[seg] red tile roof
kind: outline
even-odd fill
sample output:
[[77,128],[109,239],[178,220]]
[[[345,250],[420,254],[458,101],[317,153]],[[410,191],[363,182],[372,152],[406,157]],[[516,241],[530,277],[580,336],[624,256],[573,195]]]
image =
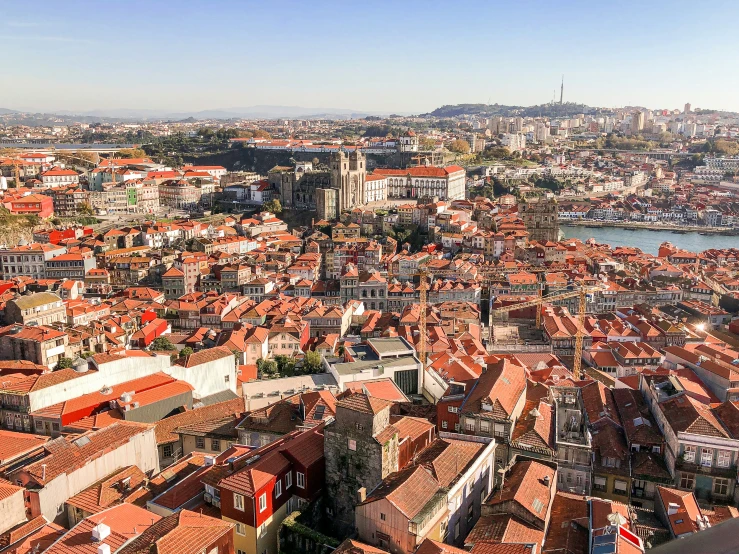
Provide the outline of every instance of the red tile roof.
[[413,519],[440,489],[440,485],[426,468],[422,466],[413,466],[389,475],[360,505],[365,505],[385,498],[391,503],[408,519]]
[[183,510],[160,520],[146,530],[138,537],[119,550],[116,554],[190,554],[198,554],[211,549],[226,533],[233,533],[234,524],[232,523],[187,510]]
[[44,485],[63,473],[68,473],[76,470],[107,453],[125,444],[135,436],[151,429],[151,425],[121,421],[103,429],[88,433],[71,442],[64,438],[59,438],[46,443],[44,448],[48,453],[44,458],[17,470],[14,474],[22,473],[28,475],[39,484]]
[[[160,520],[160,516],[144,509],[130,504],[121,504],[84,519],[47,550],[44,554],[97,554],[101,542],[110,546],[110,551],[115,552],[126,543]],[[92,538],[93,527],[102,523],[110,528],[110,534],[102,541],[98,542]]]
[[32,435],[32,434],[16,432],[5,430],[0,430],[0,464],[3,464],[25,454],[29,453],[41,448],[46,443],[50,440],[50,437]]

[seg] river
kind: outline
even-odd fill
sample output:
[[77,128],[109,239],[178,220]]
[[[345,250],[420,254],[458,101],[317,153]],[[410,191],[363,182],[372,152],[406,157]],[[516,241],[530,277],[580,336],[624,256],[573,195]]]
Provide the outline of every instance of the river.
[[682,234],[664,230],[653,231],[642,229],[631,230],[618,227],[609,227],[591,228],[579,226],[569,226],[561,225],[561,229],[566,238],[577,238],[584,241],[592,237],[596,242],[608,244],[614,247],[619,246],[628,246],[637,247],[645,252],[657,255],[660,244],[667,241],[682,249],[694,252],[700,252],[712,248],[722,248],[739,247],[739,236],[711,235],[702,235],[696,232],[690,232]]

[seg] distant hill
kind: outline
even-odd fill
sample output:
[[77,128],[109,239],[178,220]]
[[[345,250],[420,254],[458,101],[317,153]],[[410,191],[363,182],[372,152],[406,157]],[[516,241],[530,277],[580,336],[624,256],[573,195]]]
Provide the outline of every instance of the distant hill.
[[455,117],[466,115],[499,116],[508,117],[518,116],[525,117],[548,117],[552,118],[569,117],[579,114],[596,113],[598,109],[583,104],[571,103],[560,104],[544,104],[536,106],[512,106],[496,104],[468,104],[446,105],[424,115],[434,117]]
[[100,109],[85,111],[61,110],[50,113],[45,113],[29,110],[20,111],[0,108],[0,116],[6,125],[20,124],[34,126],[48,125],[54,123],[66,124],[76,122],[86,123],[101,122],[147,121],[189,121],[217,119],[221,120],[238,119],[269,119],[286,118],[325,119],[346,119],[382,115],[378,112],[333,108],[316,108],[293,106],[260,105],[248,107],[237,107],[187,112],[147,109]]

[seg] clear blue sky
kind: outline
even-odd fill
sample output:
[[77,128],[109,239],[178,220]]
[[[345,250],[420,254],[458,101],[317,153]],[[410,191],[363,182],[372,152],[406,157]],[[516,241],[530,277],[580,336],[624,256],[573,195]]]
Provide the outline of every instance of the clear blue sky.
[[34,1],[2,0],[0,21],[3,55],[0,107],[69,110],[116,108],[195,110],[256,105],[260,104],[421,113],[444,104],[488,102],[528,105],[549,102],[565,73],[565,99],[605,107],[631,105],[677,108],[690,101],[694,107],[739,109],[739,76],[736,45],[737,1],[615,1],[377,0],[373,2],[165,0],[133,1]]

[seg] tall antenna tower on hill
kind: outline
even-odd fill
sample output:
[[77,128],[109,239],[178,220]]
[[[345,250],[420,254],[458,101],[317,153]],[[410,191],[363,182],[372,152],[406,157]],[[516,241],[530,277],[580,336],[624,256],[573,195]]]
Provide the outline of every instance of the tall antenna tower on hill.
[[564,75],[562,75],[561,89],[560,94],[560,100],[559,104],[562,105],[563,103],[563,93],[564,85],[563,83],[564,79]]

